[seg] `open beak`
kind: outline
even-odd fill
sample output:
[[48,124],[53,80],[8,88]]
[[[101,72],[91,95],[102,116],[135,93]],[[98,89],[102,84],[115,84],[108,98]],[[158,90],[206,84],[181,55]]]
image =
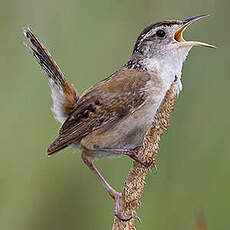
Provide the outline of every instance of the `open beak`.
[[174,39],[178,42],[179,42],[181,46],[196,46],[212,48],[217,48],[214,46],[206,43],[195,41],[188,41],[184,40],[183,36],[183,32],[184,32],[186,28],[194,22],[202,18],[209,16],[208,14],[204,14],[202,15],[194,16],[187,19],[182,22],[182,26],[176,32],[174,35]]

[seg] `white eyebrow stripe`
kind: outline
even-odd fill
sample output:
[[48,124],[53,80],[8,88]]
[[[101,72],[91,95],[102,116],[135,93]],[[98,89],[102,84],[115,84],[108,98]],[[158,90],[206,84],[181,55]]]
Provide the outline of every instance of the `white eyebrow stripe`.
[[144,40],[148,37],[153,35],[155,31],[154,32],[151,28],[151,30],[143,36],[143,39],[142,37],[140,41],[139,39],[139,42],[137,46],[137,49],[141,48],[140,47],[140,46]]

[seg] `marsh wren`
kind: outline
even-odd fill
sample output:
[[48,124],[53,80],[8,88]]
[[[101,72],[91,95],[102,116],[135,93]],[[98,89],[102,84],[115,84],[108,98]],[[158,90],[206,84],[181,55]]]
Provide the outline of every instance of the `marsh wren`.
[[104,157],[117,157],[123,155],[129,156],[148,168],[153,162],[143,162],[136,154],[138,149],[142,144],[144,136],[150,127],[156,112],[159,107],[176,76],[177,80],[174,90],[178,94],[182,90],[181,75],[183,63],[190,50],[193,46],[197,46],[214,48],[214,46],[202,42],[192,41],[185,41],[182,35],[184,30],[195,21],[208,15],[199,15],[182,21],[178,20],[168,20],[155,23],[147,27],[141,32],[136,41],[131,58],[127,63],[110,76],[97,83],[87,90],[79,97],[73,85],[69,85],[61,71],[49,53],[29,28],[24,28],[24,33],[27,38],[31,42],[32,46],[26,45],[34,56],[46,74],[50,87],[53,104],[52,111],[58,121],[62,124],[57,139],[48,147],[47,154],[50,155],[59,151],[70,145],[82,150],[82,159],[101,182],[109,194],[115,200],[115,215],[122,220],[127,220],[121,216],[119,209],[119,202],[120,194],[109,185],[93,164],[93,160]]

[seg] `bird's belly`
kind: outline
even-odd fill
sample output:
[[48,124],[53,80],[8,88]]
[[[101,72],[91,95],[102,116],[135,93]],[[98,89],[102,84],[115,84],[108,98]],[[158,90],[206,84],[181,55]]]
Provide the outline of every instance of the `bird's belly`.
[[117,128],[117,132],[119,133],[119,140],[116,144],[121,147],[132,149],[138,146],[142,146],[143,139],[146,133],[151,126],[155,114],[158,107],[156,104],[152,105],[150,104],[146,104],[148,105],[145,105],[139,110],[134,113],[123,121],[121,121],[119,125],[114,128]]

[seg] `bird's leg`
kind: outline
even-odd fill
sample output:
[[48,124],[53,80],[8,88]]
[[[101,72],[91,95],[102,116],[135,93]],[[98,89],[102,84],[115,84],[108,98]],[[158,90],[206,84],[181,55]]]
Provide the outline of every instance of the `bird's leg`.
[[116,217],[123,221],[128,221],[133,217],[126,218],[122,217],[122,216],[120,212],[119,205],[120,207],[120,200],[121,194],[119,193],[110,186],[110,185],[104,178],[97,169],[90,158],[84,153],[86,152],[82,152],[82,158],[84,162],[88,167],[94,174],[99,180],[102,184],[111,197],[113,198],[115,203],[114,204],[114,212]]
[[112,152],[118,153],[129,156],[130,157],[134,160],[138,162],[146,167],[150,167],[152,164],[154,167],[156,172],[157,170],[156,164],[155,160],[151,160],[147,162],[148,161],[143,161],[143,159],[139,158],[137,153],[140,148],[139,146],[133,149],[123,148],[124,149],[114,148],[104,148],[96,149],[97,151]]

